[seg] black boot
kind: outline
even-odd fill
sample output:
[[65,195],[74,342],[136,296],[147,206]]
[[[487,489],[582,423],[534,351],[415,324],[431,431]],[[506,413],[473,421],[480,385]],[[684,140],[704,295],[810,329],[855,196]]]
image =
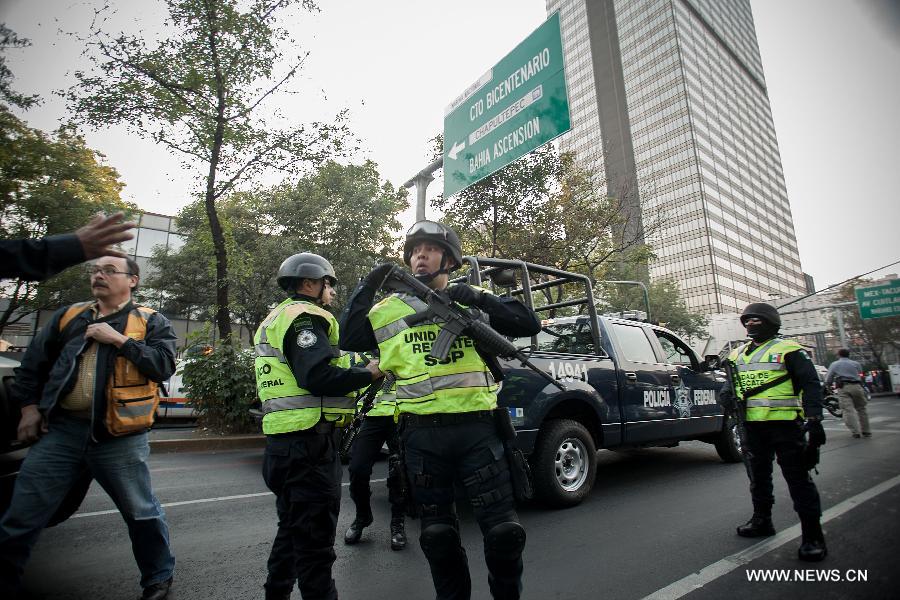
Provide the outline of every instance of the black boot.
[[802,538],[801,545],[798,550],[798,558],[803,561],[814,562],[822,561],[827,555],[827,549],[819,518],[801,518]]
[[739,536],[752,538],[757,537],[767,537],[775,534],[774,527],[770,516],[754,514],[752,518],[745,524],[737,527],[737,533]]
[[405,529],[404,521],[401,517],[400,519],[392,519],[390,524],[391,540],[391,549],[396,551],[404,549],[407,544],[407,539]]
[[360,541],[362,534],[364,528],[372,524],[373,520],[373,516],[370,512],[368,515],[358,515],[345,533],[344,540],[345,544],[350,545],[356,544]]

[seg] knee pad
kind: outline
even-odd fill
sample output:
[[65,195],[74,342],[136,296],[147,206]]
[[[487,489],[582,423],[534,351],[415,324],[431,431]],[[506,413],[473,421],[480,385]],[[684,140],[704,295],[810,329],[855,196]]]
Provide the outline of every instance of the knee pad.
[[435,523],[424,528],[420,536],[420,544],[424,554],[429,561],[445,560],[457,552],[461,546],[461,542],[458,531],[452,525],[441,523]]
[[509,521],[495,525],[489,530],[485,536],[485,554],[494,557],[505,560],[514,560],[520,557],[526,541],[526,534],[524,528],[518,523],[513,521]]

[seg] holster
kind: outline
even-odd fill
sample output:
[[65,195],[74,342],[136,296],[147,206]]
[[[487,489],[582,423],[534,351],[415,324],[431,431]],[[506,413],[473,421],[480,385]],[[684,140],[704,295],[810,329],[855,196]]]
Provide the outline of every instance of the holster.
[[496,431],[502,442],[510,473],[510,477],[514,495],[517,501],[522,502],[532,499],[534,495],[534,490],[530,466],[527,459],[522,451],[516,447],[514,442],[516,435],[515,429],[512,423],[510,414],[506,408],[497,408],[493,412]]

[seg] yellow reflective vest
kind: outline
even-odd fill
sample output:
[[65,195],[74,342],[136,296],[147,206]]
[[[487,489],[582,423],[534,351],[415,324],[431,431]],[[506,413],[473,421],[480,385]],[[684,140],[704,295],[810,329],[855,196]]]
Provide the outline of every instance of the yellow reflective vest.
[[426,321],[413,327],[408,326],[404,318],[427,310],[427,305],[417,297],[405,294],[394,294],[382,300],[371,309],[368,316],[379,346],[381,370],[393,372],[396,377],[395,391],[396,413],[428,414],[457,413],[495,409],[497,405],[497,384],[485,363],[478,354],[472,339],[462,334],[456,339],[447,357],[440,361],[428,354],[441,329],[439,322]]
[[329,364],[347,369],[350,365],[351,354],[341,354],[338,348],[339,329],[337,321],[330,312],[310,302],[299,300],[287,299],[272,311],[258,328],[254,337],[257,392],[262,404],[263,418],[263,431],[266,435],[299,431],[311,428],[322,418],[342,426],[355,412],[356,393],[339,397],[317,396],[299,386],[284,355],[283,341],[288,329],[296,318],[304,313],[323,317],[328,323],[328,338],[334,355]]
[[[784,358],[787,354],[803,348],[796,341],[773,338],[747,353],[744,351],[752,344],[748,343],[732,351],[728,358],[736,365],[737,387],[742,392],[765,384],[787,374]],[[791,420],[803,415],[801,397],[795,392],[792,380],[788,378],[779,384],[749,397],[746,406],[746,421]]]

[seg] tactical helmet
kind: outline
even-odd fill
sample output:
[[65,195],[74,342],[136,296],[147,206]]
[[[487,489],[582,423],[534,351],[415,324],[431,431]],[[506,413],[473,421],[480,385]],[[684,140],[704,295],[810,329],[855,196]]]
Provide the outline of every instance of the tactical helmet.
[[756,317],[766,321],[773,325],[780,327],[782,323],[780,316],[777,309],[771,305],[766,303],[750,303],[744,310],[740,318],[742,324],[744,324],[747,318]]
[[450,259],[455,263],[448,267],[449,272],[458,269],[462,264],[462,254],[460,242],[456,232],[452,229],[442,224],[428,220],[424,220],[416,223],[408,230],[404,245],[404,262],[409,267],[413,248],[418,244],[425,241],[436,243],[449,253]]
[[332,286],[336,284],[337,280],[334,269],[330,262],[321,256],[316,254],[305,252],[293,255],[284,260],[279,268],[277,276],[277,283],[284,291],[293,292],[299,279],[310,279],[314,280],[328,278]]

